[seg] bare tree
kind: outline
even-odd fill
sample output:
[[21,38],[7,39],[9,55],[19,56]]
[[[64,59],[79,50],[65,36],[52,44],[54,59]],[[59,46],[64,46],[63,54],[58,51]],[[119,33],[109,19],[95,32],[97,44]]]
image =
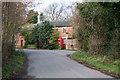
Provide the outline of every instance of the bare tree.
[[46,8],[44,12],[47,17],[51,20],[58,20],[62,18],[63,18],[64,13],[65,9],[65,7],[62,3],[60,4],[56,3],[52,3],[52,4],[47,7],[49,8]]
[[15,49],[15,39],[14,37],[17,32],[20,28],[21,24],[22,26],[26,21],[25,22],[26,18],[26,9],[25,11],[26,7],[26,6],[27,5],[22,2],[3,2],[2,5],[2,49],[3,59],[6,59],[9,55],[10,57],[10,55]]

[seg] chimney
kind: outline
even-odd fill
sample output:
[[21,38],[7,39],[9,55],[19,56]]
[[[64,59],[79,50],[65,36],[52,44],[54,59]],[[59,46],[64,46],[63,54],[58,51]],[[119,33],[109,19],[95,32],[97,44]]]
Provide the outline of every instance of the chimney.
[[40,14],[38,14],[38,23],[42,22],[40,20]]
[[44,19],[43,13],[39,14],[38,15],[38,23],[41,23]]

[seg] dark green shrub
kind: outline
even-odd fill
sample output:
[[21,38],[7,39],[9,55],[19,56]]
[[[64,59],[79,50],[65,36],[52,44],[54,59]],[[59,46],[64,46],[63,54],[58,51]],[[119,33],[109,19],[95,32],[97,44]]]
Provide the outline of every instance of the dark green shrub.
[[53,44],[49,46],[49,49],[58,49],[59,48],[59,44],[55,43],[57,44]]

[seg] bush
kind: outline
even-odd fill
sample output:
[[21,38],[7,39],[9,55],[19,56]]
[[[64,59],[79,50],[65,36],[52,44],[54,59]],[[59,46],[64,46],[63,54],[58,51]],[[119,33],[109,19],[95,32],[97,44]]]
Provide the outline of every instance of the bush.
[[25,46],[24,44],[23,48],[27,48],[29,44],[25,42]]
[[49,24],[49,22],[48,21],[44,21],[41,25],[39,24],[35,26],[34,27],[31,34],[30,35],[30,42],[35,43],[36,43],[37,48],[47,48],[49,46],[49,42],[48,42],[51,34],[52,32],[52,30],[53,26]]
[[44,49],[48,49],[49,48],[49,44],[46,44],[45,46],[44,44],[42,48]]
[[[118,17],[119,12],[120,8],[118,8],[118,7],[120,4],[120,3],[84,3],[82,4],[77,4],[77,6],[76,6],[79,13],[76,16],[75,14],[76,18],[74,21],[75,23],[78,27],[76,29],[76,37],[78,41],[78,43],[80,50],[87,52],[88,52],[94,55],[95,54],[100,54],[104,56],[105,56],[109,55],[113,57],[113,59],[117,59],[120,58],[120,40],[120,34],[119,36],[120,28],[119,30],[120,26],[119,15]],[[118,13],[116,15],[115,14],[115,13]],[[117,10],[116,8],[117,8],[119,9]],[[114,16],[118,16],[117,17],[116,17]],[[106,7],[107,5],[107,9]]]
[[55,43],[57,44],[53,44],[49,46],[49,49],[58,49],[59,48],[59,44]]

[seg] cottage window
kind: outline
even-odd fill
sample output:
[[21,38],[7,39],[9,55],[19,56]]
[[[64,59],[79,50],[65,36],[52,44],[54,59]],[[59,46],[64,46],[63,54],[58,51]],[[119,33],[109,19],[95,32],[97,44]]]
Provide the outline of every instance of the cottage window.
[[66,28],[63,28],[63,33],[66,33]]
[[66,38],[63,38],[63,44],[66,44]]

